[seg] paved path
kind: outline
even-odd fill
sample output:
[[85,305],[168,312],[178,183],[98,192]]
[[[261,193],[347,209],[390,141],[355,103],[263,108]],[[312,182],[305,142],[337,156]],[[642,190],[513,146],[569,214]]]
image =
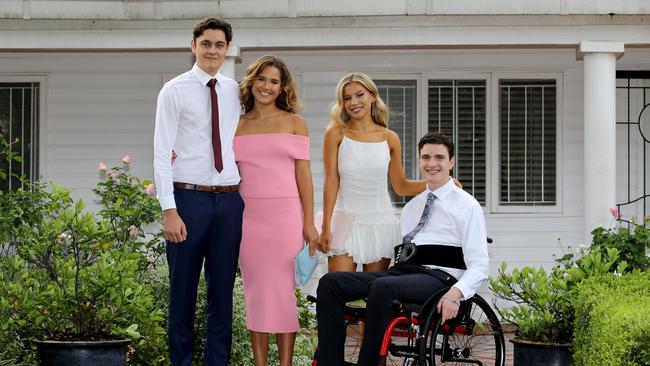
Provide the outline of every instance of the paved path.
[[[358,330],[348,328],[348,336],[346,346],[346,354],[357,354],[359,345],[358,334]],[[505,366],[513,366],[513,345],[509,340],[514,337],[514,332],[508,332],[504,334],[505,338],[506,348],[506,359]],[[387,366],[402,366],[404,362],[400,359],[392,359],[392,358],[387,361]]]

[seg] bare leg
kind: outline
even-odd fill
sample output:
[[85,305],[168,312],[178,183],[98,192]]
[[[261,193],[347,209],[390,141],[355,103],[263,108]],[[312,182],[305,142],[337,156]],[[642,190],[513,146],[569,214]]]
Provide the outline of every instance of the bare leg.
[[280,366],[292,366],[292,361],[296,336],[296,332],[293,333],[277,333],[276,338],[278,346],[280,362]]
[[366,272],[384,271],[388,269],[391,260],[387,258],[384,258],[380,260],[381,261],[365,264],[363,266],[363,271]]
[[346,254],[341,255],[333,256],[328,257],[328,272],[352,272],[356,271],[357,264],[352,260],[354,259]]
[[254,361],[256,366],[268,366],[268,358],[269,338],[269,334],[260,332],[250,331],[253,353]]

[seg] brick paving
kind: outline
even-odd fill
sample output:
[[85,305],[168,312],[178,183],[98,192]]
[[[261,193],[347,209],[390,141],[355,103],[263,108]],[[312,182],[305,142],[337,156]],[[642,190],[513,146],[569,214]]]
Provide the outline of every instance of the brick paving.
[[[514,332],[507,326],[504,334],[506,350],[505,366],[513,366],[513,346],[510,341],[514,336]],[[351,336],[351,334],[357,334],[359,330],[352,329],[348,329],[348,336],[346,346],[346,354],[357,354],[360,340],[357,338]],[[402,366],[404,360],[390,357],[387,361],[387,366]],[[353,361],[353,359],[348,359],[348,361]],[[353,326],[348,328],[355,328]]]

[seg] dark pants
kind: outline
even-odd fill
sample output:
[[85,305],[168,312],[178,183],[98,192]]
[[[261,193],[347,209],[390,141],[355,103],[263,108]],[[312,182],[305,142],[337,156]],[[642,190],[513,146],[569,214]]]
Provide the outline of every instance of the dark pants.
[[167,256],[170,278],[170,298],[168,328],[171,365],[178,366],[191,366],[194,337],[194,318],[198,283],[202,267],[205,266],[205,274],[207,285],[207,311],[206,340],[204,357],[205,365],[212,366],[227,366],[232,340],[232,296],[241,235],[242,216],[244,204],[239,192],[215,193],[177,189],[174,193],[178,212],[187,229],[187,240],[181,243],[167,242]]
[[344,349],[345,337],[344,306],[346,302],[367,297],[365,332],[358,360],[358,366],[374,366],[378,364],[380,347],[384,332],[393,316],[393,299],[405,303],[423,303],[436,292],[451,285],[455,279],[447,274],[451,282],[444,281],[433,274],[433,270],[419,266],[405,265],[391,268],[387,271],[375,272],[338,272],[328,273],[320,279],[317,291],[317,312],[319,347],[318,365],[335,366],[344,365]]

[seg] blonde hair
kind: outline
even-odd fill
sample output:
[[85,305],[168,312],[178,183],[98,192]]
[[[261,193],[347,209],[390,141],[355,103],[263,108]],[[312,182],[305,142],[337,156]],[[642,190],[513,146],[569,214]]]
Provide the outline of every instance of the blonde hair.
[[344,88],[351,83],[357,82],[370,92],[375,97],[375,101],[371,107],[371,118],[375,124],[388,128],[388,120],[390,112],[388,108],[380,97],[378,89],[376,85],[369,76],[363,73],[349,73],[342,78],[339,82],[336,89],[336,101],[332,104],[330,114],[331,120],[331,124],[344,128],[349,126],[350,118],[345,109],[343,97]]
[[295,83],[291,74],[288,69],[287,65],[280,59],[272,55],[264,55],[259,58],[248,67],[243,80],[240,86],[241,96],[241,104],[245,112],[249,112],[253,109],[255,101],[252,91],[252,84],[266,66],[274,66],[280,71],[281,91],[275,102],[276,106],[282,110],[292,113],[297,113],[302,107],[302,103],[297,95],[296,90]]

